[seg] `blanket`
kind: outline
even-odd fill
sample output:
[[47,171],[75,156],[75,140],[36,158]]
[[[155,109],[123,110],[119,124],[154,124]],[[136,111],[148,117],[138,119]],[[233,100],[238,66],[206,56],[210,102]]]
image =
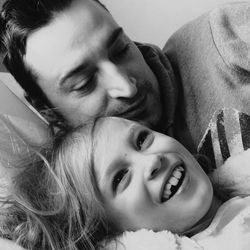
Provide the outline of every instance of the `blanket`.
[[250,245],[250,197],[234,197],[222,205],[219,209],[215,217],[209,227],[205,230],[191,238],[174,234],[168,231],[154,232],[150,230],[143,229],[135,232],[126,232],[117,239],[107,243],[105,249],[112,250],[220,250],[224,249],[231,250],[248,250]]

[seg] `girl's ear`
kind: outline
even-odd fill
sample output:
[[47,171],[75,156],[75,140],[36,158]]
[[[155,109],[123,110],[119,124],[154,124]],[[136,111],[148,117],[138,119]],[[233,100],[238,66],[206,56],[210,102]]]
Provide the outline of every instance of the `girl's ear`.
[[197,154],[193,156],[195,157],[195,158],[198,162],[206,174],[210,174],[213,170],[212,164],[210,159],[205,155],[201,154]]

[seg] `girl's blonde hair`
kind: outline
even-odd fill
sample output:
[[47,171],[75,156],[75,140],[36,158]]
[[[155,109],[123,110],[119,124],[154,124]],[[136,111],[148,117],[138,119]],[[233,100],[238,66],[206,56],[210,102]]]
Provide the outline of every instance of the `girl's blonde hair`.
[[71,131],[60,135],[50,145],[45,147],[41,152],[33,151],[32,157],[20,157],[17,166],[18,171],[13,178],[10,186],[11,190],[7,197],[3,197],[2,202],[4,205],[0,210],[1,221],[0,230],[1,236],[15,241],[26,249],[68,249],[72,250],[83,249],[94,249],[98,248],[98,243],[107,238],[114,235],[116,231],[106,218],[97,186],[95,176],[93,170],[93,158],[95,121]]

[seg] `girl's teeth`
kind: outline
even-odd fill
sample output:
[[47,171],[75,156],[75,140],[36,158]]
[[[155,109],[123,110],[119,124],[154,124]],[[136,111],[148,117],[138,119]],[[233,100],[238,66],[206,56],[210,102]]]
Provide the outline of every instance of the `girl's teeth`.
[[175,170],[173,173],[173,176],[179,179],[181,176],[182,175],[180,171],[179,170]]
[[168,199],[170,196],[172,192],[169,190],[166,191],[166,189],[163,194],[163,197],[166,199]]
[[170,196],[170,194],[165,194],[164,192],[163,198],[167,200]]
[[181,177],[183,173],[184,169],[182,166],[180,166],[176,168],[173,172],[171,177],[168,181],[168,183],[167,183],[163,192],[163,198],[166,200],[168,200],[172,193],[171,190],[172,185],[175,186],[178,184],[179,180]]
[[171,190],[165,190],[164,193],[164,195],[171,195],[172,191],[171,193]]
[[169,181],[170,184],[176,186],[179,180],[180,179],[178,179],[173,176],[172,176]]

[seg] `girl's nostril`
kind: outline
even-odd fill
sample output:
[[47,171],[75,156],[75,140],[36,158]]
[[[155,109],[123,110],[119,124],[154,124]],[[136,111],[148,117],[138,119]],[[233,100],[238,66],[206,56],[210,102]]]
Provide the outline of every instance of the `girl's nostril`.
[[158,168],[156,168],[152,171],[151,176],[152,177],[154,177],[157,172],[158,172]]

